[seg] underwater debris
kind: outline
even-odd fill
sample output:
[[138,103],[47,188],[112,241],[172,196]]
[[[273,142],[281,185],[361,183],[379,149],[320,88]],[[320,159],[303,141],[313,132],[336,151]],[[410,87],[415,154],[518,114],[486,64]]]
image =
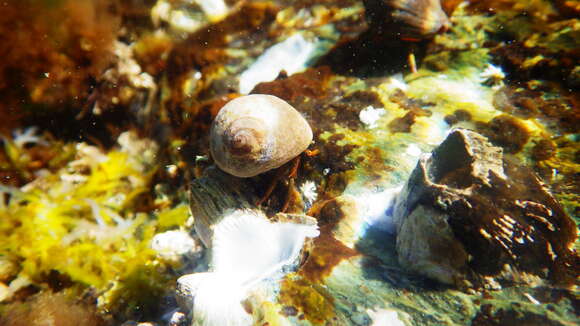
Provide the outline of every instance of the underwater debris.
[[506,77],[504,72],[502,71],[500,67],[495,66],[491,64],[490,63],[480,75],[481,78],[483,83],[489,85],[493,86],[494,88],[498,88],[502,86],[502,82],[505,78]]
[[[176,1],[158,0],[151,9],[151,18],[155,26],[160,26],[162,22],[168,24],[173,33],[193,33],[210,24],[218,22],[224,18],[229,13],[231,9],[223,0],[206,0],[186,1],[180,0]],[[233,2],[229,1],[230,5]]]
[[316,200],[318,196],[317,190],[317,186],[314,181],[310,180],[307,180],[300,185],[299,188],[301,194],[305,203],[306,208],[310,208],[312,205]]
[[48,172],[55,172],[62,168],[75,154],[74,146],[53,139],[46,134],[40,135],[36,135],[38,127],[29,127],[23,129],[16,129],[12,131],[12,137],[6,136],[0,136],[1,141],[0,160],[0,176],[4,185],[16,187],[20,187],[32,181],[38,176],[42,175]]
[[[269,284],[274,284],[290,270],[294,269],[299,261],[303,246],[307,239],[317,237],[319,233],[315,220],[305,215],[293,215],[277,214],[270,222],[263,212],[253,207],[245,198],[252,198],[251,193],[238,196],[240,192],[251,191],[247,179],[234,178],[216,169],[209,168],[204,178],[198,179],[193,182],[190,189],[192,213],[195,217],[196,230],[205,244],[211,252],[210,272],[182,276],[178,281],[177,294],[182,306],[186,311],[193,310],[193,325],[207,326],[230,325],[250,325],[253,319],[241,304],[258,288],[268,291]],[[233,185],[227,180],[237,180]]]
[[[228,63],[236,63],[240,59],[230,56],[229,47],[241,48],[252,53],[257,45],[255,40],[263,40],[275,19],[277,8],[271,3],[242,1],[240,7],[232,11],[225,19],[201,29],[188,36],[186,40],[176,43],[168,57],[166,74],[170,94],[167,100],[170,110],[179,109],[179,111],[169,113],[176,115],[174,119],[182,116],[183,111],[196,113],[199,105],[204,100],[208,100],[208,95],[215,94],[216,99],[227,96],[237,88],[234,81],[235,76],[230,76],[225,68]],[[194,77],[199,75],[202,79]],[[176,104],[179,108],[173,108]]]
[[98,115],[108,110],[118,107],[128,107],[137,103],[143,108],[132,113],[142,124],[144,119],[150,119],[152,102],[157,90],[157,85],[151,75],[143,71],[141,67],[134,57],[134,45],[129,45],[119,41],[114,41],[111,46],[113,57],[111,67],[104,71],[97,79],[97,84],[92,91],[88,103],[89,108],[93,114]]
[[377,123],[376,122],[385,112],[384,108],[375,108],[371,106],[368,106],[368,107],[360,111],[359,115],[360,121],[364,124],[369,128],[373,128],[377,127]]
[[398,231],[397,238],[397,250],[399,262],[406,268],[444,283],[465,287],[496,286],[494,282],[521,283],[533,285],[541,284],[545,280],[563,286],[574,285],[580,258],[573,248],[577,237],[576,225],[546,188],[531,171],[503,158],[502,149],[491,145],[483,136],[468,130],[456,129],[428,156],[422,157],[397,200],[394,216]]
[[399,314],[403,314],[402,312],[398,312],[394,310],[382,309],[370,310],[372,309],[367,309],[367,312],[372,321],[371,326],[379,326],[383,325],[394,326],[405,326],[405,323],[399,318]]
[[13,132],[13,142],[20,150],[27,144],[33,144],[46,146],[49,144],[40,136],[35,135],[39,128],[32,126],[34,127],[29,127],[23,130],[19,129],[15,129]]
[[297,156],[307,148],[312,140],[312,130],[304,118],[293,107],[283,100],[274,96],[254,94],[237,98],[227,103],[219,112],[212,124],[210,135],[210,150],[215,163],[226,172],[239,177],[252,177],[264,172],[280,167]]
[[[211,253],[210,272],[185,275],[178,280],[177,295],[184,312],[193,309],[194,325],[224,325],[228,319],[235,325],[248,325],[253,318],[242,307],[242,300],[260,301],[251,305],[255,310],[254,317],[262,308],[261,302],[270,298],[279,281],[286,273],[295,269],[302,256],[304,243],[319,234],[315,219],[305,215],[277,214],[269,220],[262,211],[254,206],[256,190],[250,179],[236,178],[214,167],[209,167],[204,172],[204,176],[192,182],[190,189],[190,203],[192,213],[195,217],[195,230]],[[258,297],[254,297],[255,291],[263,293]]]

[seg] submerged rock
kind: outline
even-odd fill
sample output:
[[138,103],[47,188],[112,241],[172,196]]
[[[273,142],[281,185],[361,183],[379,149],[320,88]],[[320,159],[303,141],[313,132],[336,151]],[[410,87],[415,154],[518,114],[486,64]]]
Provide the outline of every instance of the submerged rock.
[[445,141],[429,155],[422,157],[396,202],[393,216],[397,227],[397,251],[400,264],[411,270],[444,283],[472,287],[487,286],[505,282],[524,283],[534,285],[546,280],[564,286],[573,284],[577,274],[579,258],[572,246],[577,237],[575,224],[532,171],[504,159],[502,149],[491,145],[485,137],[466,129],[457,129],[448,135]]

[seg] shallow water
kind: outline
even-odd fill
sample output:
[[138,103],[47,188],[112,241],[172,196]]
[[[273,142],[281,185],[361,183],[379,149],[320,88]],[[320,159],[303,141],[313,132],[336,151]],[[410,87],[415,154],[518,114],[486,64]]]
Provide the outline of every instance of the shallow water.
[[[164,1],[4,1],[0,23],[5,38],[0,43],[1,148],[0,158],[0,325],[41,325],[52,317],[55,324],[113,325],[149,322],[161,325],[190,325],[191,318],[175,298],[177,277],[212,270],[212,248],[198,227],[202,220],[187,192],[208,191],[207,209],[253,205],[264,196],[261,208],[271,220],[281,212],[314,216],[321,234],[305,244],[302,255],[244,295],[243,309],[257,325],[573,325],[578,324],[578,255],[579,91],[580,8],[575,2],[531,0],[440,1],[450,28],[437,28],[438,34],[410,30],[411,19],[389,19],[395,12],[384,3],[397,3],[426,25],[442,23],[437,10],[430,7],[404,7],[414,1]],[[485,252],[484,232],[457,234],[456,218],[465,212],[457,208],[429,210],[426,197],[418,203],[430,218],[446,211],[445,223],[425,229],[417,222],[417,237],[449,235],[469,256],[448,283],[449,273],[429,270],[441,263],[445,250],[428,265],[401,263],[400,230],[394,206],[421,157],[426,158],[456,128],[474,130],[502,152],[508,187],[498,180],[477,194],[492,201],[480,211],[483,220],[496,221],[535,219],[528,235],[549,248],[537,253],[531,244],[517,247],[517,254],[501,272],[491,271],[495,256],[503,263],[511,249]],[[301,156],[296,175],[291,177],[292,163],[249,179],[218,176],[208,149],[211,122],[225,103],[245,94],[270,94],[280,97],[297,109],[313,129],[313,142]],[[468,182],[461,172],[436,179],[439,184],[461,189]],[[494,219],[499,212],[507,212],[507,197],[522,206],[521,215]],[[517,228],[507,237],[517,243]],[[554,258],[542,259],[545,250]],[[457,164],[450,158],[445,166]]]

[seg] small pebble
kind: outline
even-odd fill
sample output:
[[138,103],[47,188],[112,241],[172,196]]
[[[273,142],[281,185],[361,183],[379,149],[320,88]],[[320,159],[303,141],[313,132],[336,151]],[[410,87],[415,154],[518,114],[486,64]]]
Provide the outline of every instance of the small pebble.
[[199,247],[191,236],[186,231],[177,231],[173,230],[157,234],[153,237],[151,244],[152,249],[156,251],[158,255],[167,260],[177,260],[181,257],[198,251]]
[[168,325],[171,326],[186,326],[187,324],[187,315],[182,312],[177,311],[172,315]]

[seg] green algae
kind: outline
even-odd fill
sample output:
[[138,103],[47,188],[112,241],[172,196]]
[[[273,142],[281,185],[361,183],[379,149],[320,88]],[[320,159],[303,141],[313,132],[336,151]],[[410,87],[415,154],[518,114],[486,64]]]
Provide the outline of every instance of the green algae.
[[175,207],[167,209],[162,211],[157,214],[157,222],[161,230],[165,230],[175,228],[184,225],[190,215],[188,205],[182,204]]

